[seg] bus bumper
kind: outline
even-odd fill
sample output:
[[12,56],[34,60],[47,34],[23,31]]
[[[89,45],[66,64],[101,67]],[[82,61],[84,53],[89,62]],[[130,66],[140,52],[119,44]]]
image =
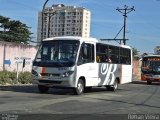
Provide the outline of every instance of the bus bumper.
[[33,85],[34,84],[43,85],[49,87],[68,87],[66,88],[71,87],[71,88],[75,87],[75,84],[73,83],[75,83],[74,80],[75,79],[69,79],[71,78],[66,79],[68,78],[54,79],[38,79],[40,78],[36,79],[35,78],[33,79],[32,80]]
[[160,82],[160,75],[142,75],[141,78],[142,81],[147,81],[156,82]]

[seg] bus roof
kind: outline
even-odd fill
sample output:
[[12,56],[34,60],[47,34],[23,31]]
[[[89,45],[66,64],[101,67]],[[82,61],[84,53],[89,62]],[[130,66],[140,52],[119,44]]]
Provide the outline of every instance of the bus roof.
[[154,55],[145,55],[143,58],[156,57],[160,57],[160,55],[152,54]]
[[88,38],[86,37],[72,36],[61,36],[59,37],[53,37],[44,39],[43,41],[47,41],[58,40],[77,40],[81,42],[82,43],[83,42],[87,42],[98,43],[110,45],[115,46],[126,48],[132,49],[131,48],[131,47],[126,45],[118,44],[119,45],[112,44],[107,41],[103,41],[95,38],[89,37]]

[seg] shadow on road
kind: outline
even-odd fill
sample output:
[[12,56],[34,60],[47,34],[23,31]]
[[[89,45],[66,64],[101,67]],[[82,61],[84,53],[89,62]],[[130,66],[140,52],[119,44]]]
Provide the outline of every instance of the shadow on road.
[[13,85],[9,86],[0,86],[0,90],[3,91],[9,91],[18,92],[31,93],[38,93],[37,87],[34,85]]
[[[39,92],[37,85],[14,85],[16,86],[12,85],[10,86],[0,86],[0,91],[10,91],[24,93],[28,93],[43,94]],[[65,89],[56,89],[50,88],[48,92],[45,94],[54,94],[59,95],[57,94],[61,95],[65,95],[66,93],[66,96],[69,92],[71,94],[69,89],[63,90]]]
[[[40,94],[37,85],[13,85],[9,86],[0,86],[0,91],[10,91],[24,93],[31,93]],[[50,88],[47,94],[63,95],[72,95],[74,94],[72,89],[60,89]],[[109,93],[113,91],[109,91],[105,89],[107,88],[103,87],[94,87],[90,90],[85,91],[85,93],[83,94],[89,93],[93,94],[94,93],[105,93],[103,92]],[[139,84],[148,86],[159,85],[160,85],[160,81],[159,83],[154,82],[150,85],[147,85],[146,81],[134,81],[131,83],[129,84]],[[122,90],[120,86],[118,90],[117,91],[117,92],[121,91],[119,92],[123,91],[123,88]]]
[[[41,93],[40,93],[37,86],[35,85],[14,85],[16,86],[12,85],[10,86],[0,86],[0,91],[10,91],[24,93],[28,93],[43,94]],[[72,95],[74,94],[72,89],[62,89],[50,88],[48,92],[44,94],[48,94],[63,95]],[[94,87],[90,90],[86,90],[84,93],[84,94],[89,93],[98,93],[96,92],[102,93],[107,92],[109,93],[113,91],[109,91],[104,87]],[[118,91],[121,90],[120,88]]]
[[[140,84],[147,85],[147,82],[146,81],[142,81],[138,80],[140,81],[136,80],[138,81],[132,81],[132,84]],[[160,82],[152,82],[151,86],[152,85],[160,85]]]

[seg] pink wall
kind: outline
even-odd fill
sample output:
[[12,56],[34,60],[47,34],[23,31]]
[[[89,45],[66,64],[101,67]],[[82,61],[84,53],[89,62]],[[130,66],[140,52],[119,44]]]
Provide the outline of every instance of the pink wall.
[[[37,51],[36,48],[36,47],[29,45],[20,44],[16,43],[2,42],[0,42],[0,71],[4,70],[3,69],[3,65],[4,53],[4,47],[5,49],[5,61],[6,59],[5,66],[5,70],[10,71],[15,71],[13,70],[17,71],[17,67],[18,67],[18,71],[22,71],[23,59],[25,59],[26,63],[25,68],[24,66],[23,71],[31,71],[32,63],[33,60],[35,56]],[[8,64],[9,63],[11,64]]]
[[141,78],[141,61],[139,60],[133,60],[133,79],[138,80],[142,79]]

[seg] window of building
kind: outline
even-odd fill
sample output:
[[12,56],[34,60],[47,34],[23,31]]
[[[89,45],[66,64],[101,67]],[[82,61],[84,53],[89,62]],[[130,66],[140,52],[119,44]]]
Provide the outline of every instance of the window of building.
[[66,13],[69,15],[72,13],[70,12]]

